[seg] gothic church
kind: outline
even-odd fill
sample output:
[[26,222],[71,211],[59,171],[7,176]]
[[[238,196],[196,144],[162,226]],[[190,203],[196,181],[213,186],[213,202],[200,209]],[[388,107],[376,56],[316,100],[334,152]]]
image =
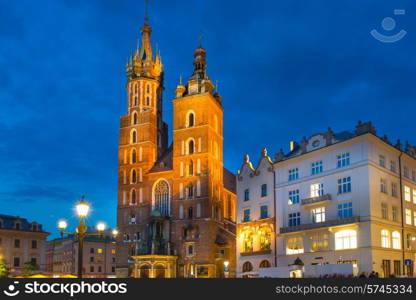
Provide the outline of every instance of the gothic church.
[[212,81],[207,74],[206,50],[200,45],[194,52],[193,73],[185,84],[180,82],[176,89],[173,101],[173,142],[168,146],[168,126],[163,120],[163,102],[164,80],[163,66],[160,54],[153,52],[151,41],[151,29],[146,11],[145,23],[141,30],[141,46],[130,58],[126,67],[127,79],[127,114],[121,117],[120,123],[117,225],[120,234],[117,239],[117,265],[116,272],[118,277],[159,278],[185,277],[192,278],[207,278],[232,276],[235,265],[235,207],[236,203],[235,186],[235,176],[223,167],[223,114],[222,99],[215,89]]

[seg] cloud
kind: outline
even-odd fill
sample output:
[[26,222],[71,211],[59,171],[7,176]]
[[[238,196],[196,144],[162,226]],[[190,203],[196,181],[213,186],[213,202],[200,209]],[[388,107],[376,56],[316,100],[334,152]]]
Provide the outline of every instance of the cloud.
[[19,202],[23,203],[47,201],[52,203],[61,202],[73,202],[73,200],[80,196],[73,192],[61,187],[45,186],[29,185],[25,185],[17,189],[9,192],[1,192],[0,195],[1,201],[10,203],[11,202]]

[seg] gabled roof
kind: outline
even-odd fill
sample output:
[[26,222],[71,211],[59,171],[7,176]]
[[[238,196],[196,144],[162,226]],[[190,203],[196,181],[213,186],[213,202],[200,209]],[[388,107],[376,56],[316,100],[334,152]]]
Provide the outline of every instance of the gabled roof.
[[251,162],[248,154],[245,155],[243,164],[238,173],[238,179],[241,181],[243,177],[244,172],[248,167],[248,173],[251,177],[259,174],[259,170],[263,161],[266,161],[270,168],[269,170],[272,170],[273,162],[267,153],[267,149],[263,148],[260,159],[259,160],[256,168],[254,168]]

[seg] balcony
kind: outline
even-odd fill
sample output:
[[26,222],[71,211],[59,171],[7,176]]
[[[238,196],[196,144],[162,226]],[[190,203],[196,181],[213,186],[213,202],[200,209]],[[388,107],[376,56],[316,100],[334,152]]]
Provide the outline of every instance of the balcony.
[[318,223],[302,224],[297,226],[285,227],[284,227],[280,229],[280,234],[309,230],[321,228],[326,227],[330,227],[360,222],[360,217],[358,216],[352,216],[354,217],[345,218],[341,218]]
[[260,255],[264,255],[271,254],[272,250],[270,249],[264,249],[266,250],[262,250],[247,252],[241,252],[240,255],[243,256],[249,256]]
[[314,197],[303,199],[301,200],[301,204],[304,206],[308,206],[318,204],[325,204],[329,203],[332,199],[330,194],[325,194],[325,195]]

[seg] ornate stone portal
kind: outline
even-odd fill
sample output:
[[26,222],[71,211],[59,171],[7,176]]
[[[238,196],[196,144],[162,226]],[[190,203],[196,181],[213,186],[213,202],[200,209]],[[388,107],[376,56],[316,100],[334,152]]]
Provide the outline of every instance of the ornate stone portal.
[[132,275],[132,277],[137,278],[176,278],[176,265],[177,257],[170,255],[140,255],[138,256],[132,256],[132,259],[134,259],[134,265]]

